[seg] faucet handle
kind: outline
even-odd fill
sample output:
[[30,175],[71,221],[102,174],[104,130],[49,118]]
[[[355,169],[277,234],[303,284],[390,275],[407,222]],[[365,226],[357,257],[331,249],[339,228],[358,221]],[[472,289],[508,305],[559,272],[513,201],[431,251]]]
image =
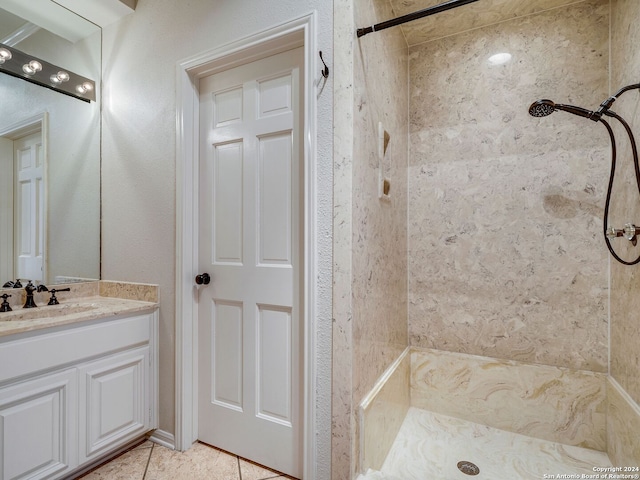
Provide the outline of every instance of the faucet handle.
[[13,296],[6,293],[0,296],[3,300],[2,304],[0,306],[0,312],[7,312],[12,311],[12,309],[7,300],[7,298]]
[[58,305],[59,303],[58,299],[56,297],[56,292],[66,291],[70,291],[71,290],[68,286],[68,288],[60,289],[55,289],[55,288],[48,291],[51,293],[51,297],[48,303],[48,305]]

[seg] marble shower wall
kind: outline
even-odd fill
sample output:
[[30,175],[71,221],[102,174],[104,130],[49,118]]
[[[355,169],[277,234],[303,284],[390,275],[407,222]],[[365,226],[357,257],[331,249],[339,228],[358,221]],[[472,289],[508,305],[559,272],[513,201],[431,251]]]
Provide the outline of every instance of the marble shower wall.
[[360,471],[365,472],[370,469],[380,470],[391,448],[411,405],[410,379],[411,375],[411,350],[409,346],[382,376],[371,391],[359,406],[359,417]]
[[[560,111],[540,120],[527,115],[530,102],[542,98],[594,108],[608,96],[609,0],[589,0],[410,47],[409,265],[409,342],[415,346],[600,372],[607,372],[608,350],[607,328],[608,266],[607,252],[602,239],[602,215],[608,176],[609,146],[605,128],[592,122]],[[509,62],[493,66],[488,59],[496,53],[510,53]]]
[[[407,323],[407,191],[408,131],[408,48],[400,30],[396,29],[361,38],[356,44],[354,55],[354,115],[352,235],[352,284],[354,352],[353,389],[354,406],[360,402],[391,363],[395,361],[408,345]],[[356,25],[368,25],[393,16],[387,0],[357,0],[355,4]],[[378,196],[379,164],[378,145],[378,125],[380,121],[389,135],[388,148],[384,157],[383,175],[390,180],[390,200],[381,200]]]
[[[400,29],[391,29],[357,40],[354,35],[357,27],[382,21],[393,16],[388,0],[335,0],[334,5],[334,42],[342,48],[336,49],[333,68],[335,93],[334,114],[334,284],[333,373],[332,480],[354,479],[358,463],[358,434],[357,407],[379,377],[408,345],[407,322],[407,196],[408,108],[408,48]],[[390,202],[378,199],[378,122],[382,122],[390,137],[386,158],[385,176],[391,180]]]
[[[640,343],[640,300],[638,296],[640,289],[640,274],[638,266],[624,266],[612,260],[611,298],[611,374],[636,402],[640,404],[640,351],[637,347]],[[612,6],[612,93],[624,86],[640,82],[640,52],[637,47],[640,37],[640,3],[635,0],[614,0]],[[624,132],[617,129],[619,165],[617,169],[614,196],[612,200],[610,225],[620,228],[626,223],[640,224],[640,200],[631,158],[629,142],[625,141]],[[630,123],[637,138],[640,133],[640,95],[637,90],[623,94],[614,104],[613,109]],[[640,247],[633,248],[627,241],[613,243],[620,255],[627,259],[632,259],[640,255]]]
[[[610,401],[608,419],[609,455],[615,466],[640,465],[640,442],[638,434],[640,423],[640,372],[640,324],[638,292],[640,288],[639,266],[624,266],[612,260],[611,265],[611,358],[610,373],[613,380],[609,389]],[[611,45],[611,94],[624,86],[640,82],[640,52],[637,47],[640,37],[640,3],[635,0],[612,0]],[[618,140],[618,164],[610,217],[610,225],[620,228],[626,223],[640,224],[640,200],[635,180],[629,143],[625,139],[625,132],[616,127],[616,136]],[[637,138],[640,133],[640,95],[637,90],[625,93],[614,104],[613,109],[629,122]],[[614,246],[622,258],[631,260],[640,255],[640,247],[632,247],[626,240],[614,242]]]
[[606,374],[551,366],[529,364],[513,361],[426,349],[413,349],[411,355],[411,406],[543,440],[602,451],[606,451],[606,417],[607,403]]

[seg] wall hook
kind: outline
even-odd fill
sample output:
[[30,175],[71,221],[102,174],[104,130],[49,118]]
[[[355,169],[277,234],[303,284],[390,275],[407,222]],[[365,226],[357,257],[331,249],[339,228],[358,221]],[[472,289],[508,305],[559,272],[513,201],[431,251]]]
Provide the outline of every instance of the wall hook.
[[319,55],[324,67],[321,71],[322,76],[326,79],[328,78],[329,74],[329,69],[324,60],[322,55],[322,51],[319,51]]

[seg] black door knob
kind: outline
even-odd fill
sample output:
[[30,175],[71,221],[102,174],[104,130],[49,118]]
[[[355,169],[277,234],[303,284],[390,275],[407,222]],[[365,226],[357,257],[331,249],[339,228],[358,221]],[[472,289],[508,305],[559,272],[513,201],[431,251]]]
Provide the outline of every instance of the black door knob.
[[211,279],[209,274],[207,273],[204,273],[196,275],[195,280],[196,284],[200,285],[205,284],[203,285],[207,285],[209,284]]

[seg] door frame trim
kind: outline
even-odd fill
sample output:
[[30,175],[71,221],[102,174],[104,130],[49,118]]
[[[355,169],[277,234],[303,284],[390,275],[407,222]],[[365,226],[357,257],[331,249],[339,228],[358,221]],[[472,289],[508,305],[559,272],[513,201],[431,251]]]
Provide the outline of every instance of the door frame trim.
[[200,78],[300,46],[304,48],[304,113],[303,117],[304,159],[303,200],[304,288],[301,324],[304,330],[303,343],[303,414],[302,419],[303,453],[303,479],[310,480],[316,478],[318,447],[315,432],[322,431],[316,415],[316,407],[319,394],[317,388],[316,353],[318,349],[316,334],[317,328],[317,300],[320,288],[317,278],[319,238],[317,225],[319,194],[316,184],[317,130],[317,102],[313,71],[317,39],[317,12],[313,12],[255,34],[184,60],[177,64],[176,103],[176,284],[175,377],[176,381],[175,446],[177,450],[186,451],[198,438],[197,377],[197,291],[193,283],[197,270],[198,239],[195,234],[198,216],[199,106],[199,82]]
[[[43,216],[44,229],[43,233],[43,257],[42,272],[43,282],[47,280],[49,271],[49,250],[48,239],[49,224],[48,205],[49,191],[48,186],[49,182],[48,177],[49,159],[49,114],[46,110],[41,112],[7,126],[0,128],[0,136],[13,141],[27,135],[40,131],[41,135],[44,156],[43,161],[44,203],[45,201]],[[16,265],[15,252],[12,252],[13,260],[13,264],[12,268],[15,274]],[[15,239],[15,233],[12,225],[11,231]],[[15,182],[15,172],[13,172],[12,181]]]

